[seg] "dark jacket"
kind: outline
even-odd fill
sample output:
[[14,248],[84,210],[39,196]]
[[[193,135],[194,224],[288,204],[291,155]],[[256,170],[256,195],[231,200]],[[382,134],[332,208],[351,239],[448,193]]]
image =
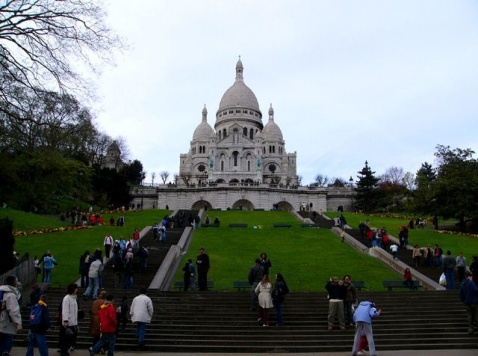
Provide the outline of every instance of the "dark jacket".
[[338,299],[343,300],[345,299],[346,291],[346,286],[342,284],[336,283],[330,281],[325,285],[325,289],[328,291],[329,295],[329,299]]
[[460,299],[463,303],[468,305],[471,304],[478,304],[478,288],[475,283],[471,280],[467,279],[465,279],[462,283],[460,287]]

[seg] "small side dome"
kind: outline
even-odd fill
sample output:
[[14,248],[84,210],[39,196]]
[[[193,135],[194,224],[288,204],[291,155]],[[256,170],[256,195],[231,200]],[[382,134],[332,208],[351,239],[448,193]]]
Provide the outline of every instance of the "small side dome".
[[210,137],[214,135],[214,131],[207,121],[207,110],[205,105],[202,111],[202,120],[200,124],[198,125],[193,134],[193,141],[208,141]]
[[274,111],[271,103],[269,111],[269,120],[262,131],[262,135],[265,141],[283,141],[283,136],[281,130],[278,125],[274,122]]

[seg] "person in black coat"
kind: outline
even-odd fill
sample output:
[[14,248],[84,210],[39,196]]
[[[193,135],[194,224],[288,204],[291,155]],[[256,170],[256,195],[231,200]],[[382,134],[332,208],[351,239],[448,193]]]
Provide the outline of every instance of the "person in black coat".
[[197,264],[198,278],[198,282],[199,290],[202,291],[206,291],[207,289],[207,276],[210,266],[209,257],[206,253],[204,248],[202,246],[199,250],[199,254],[200,253],[197,257],[196,266]]

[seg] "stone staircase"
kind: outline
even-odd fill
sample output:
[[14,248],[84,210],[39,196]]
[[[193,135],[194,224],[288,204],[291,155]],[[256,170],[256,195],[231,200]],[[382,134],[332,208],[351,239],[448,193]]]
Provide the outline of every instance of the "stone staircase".
[[[331,352],[350,351],[353,343],[354,327],[349,327],[344,331],[336,330],[327,332],[327,318],[328,304],[325,293],[289,293],[283,306],[285,326],[275,327],[275,312],[271,310],[270,327],[264,327],[257,322],[257,312],[250,310],[250,292],[186,292],[149,290],[149,295],[153,301],[155,310],[153,319],[146,332],[146,350],[156,352],[215,352],[219,353],[234,352],[252,353],[273,352]],[[374,321],[374,331],[377,350],[478,349],[478,340],[475,335],[468,335],[465,310],[456,292],[438,292],[428,291],[412,292],[359,292],[359,300],[373,300],[383,311],[382,315]],[[135,288],[127,294],[121,287],[114,287],[114,273],[110,265],[105,269],[104,282],[105,289],[119,301],[126,294],[130,303],[141,287],[148,286],[167,251],[168,247],[176,243],[183,229],[170,229],[165,248],[161,249],[152,240],[152,232],[142,239],[141,244],[149,246],[150,254],[147,271],[135,274]],[[86,312],[86,318],[81,321],[77,349],[86,349],[91,346],[92,338],[88,333],[90,301],[83,301],[79,290],[80,304]],[[116,350],[136,350],[135,326],[129,322],[125,329],[120,331],[117,341]],[[57,309],[65,293],[64,289],[52,288],[48,291],[51,318],[56,321]],[[54,349],[58,340],[58,327],[47,336],[50,348]],[[15,338],[14,345],[26,346],[26,330],[22,330]],[[23,310],[25,328],[28,324],[28,310]]]

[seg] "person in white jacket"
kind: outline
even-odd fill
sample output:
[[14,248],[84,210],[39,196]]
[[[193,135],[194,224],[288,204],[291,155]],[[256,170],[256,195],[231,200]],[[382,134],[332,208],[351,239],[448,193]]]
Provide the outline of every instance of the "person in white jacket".
[[78,303],[77,298],[78,286],[74,283],[67,285],[67,293],[62,300],[61,309],[61,317],[62,323],[60,327],[60,356],[69,356],[69,351],[71,351],[75,348],[78,331]]
[[136,324],[137,328],[137,334],[138,346],[140,349],[144,347],[145,343],[144,339],[145,337],[146,324],[151,322],[152,317],[154,312],[152,300],[146,295],[146,288],[142,288],[139,295],[134,298],[130,307],[130,311],[131,321]]
[[0,286],[0,290],[3,294],[2,307],[2,311],[0,314],[0,353],[3,355],[9,355],[13,344],[13,337],[22,327],[22,322],[19,303],[18,302],[20,295],[17,289],[18,280],[16,276],[11,275],[5,278],[5,285]]

